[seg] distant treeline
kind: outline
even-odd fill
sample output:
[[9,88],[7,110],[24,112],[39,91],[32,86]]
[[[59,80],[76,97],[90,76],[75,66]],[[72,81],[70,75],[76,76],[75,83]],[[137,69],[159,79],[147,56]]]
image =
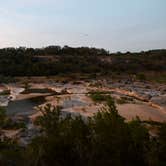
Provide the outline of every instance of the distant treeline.
[[93,74],[95,73],[108,74],[112,72],[134,73],[148,71],[166,71],[166,50],[153,50],[144,52],[134,53],[127,52],[125,53],[118,52],[116,53],[109,53],[109,51],[102,49],[84,47],[74,48],[66,46],[62,47],[58,46],[50,46],[43,48],[26,48],[22,47],[18,48],[8,48],[0,49],[0,75],[7,76],[37,76],[52,75],[74,73],[84,73]]

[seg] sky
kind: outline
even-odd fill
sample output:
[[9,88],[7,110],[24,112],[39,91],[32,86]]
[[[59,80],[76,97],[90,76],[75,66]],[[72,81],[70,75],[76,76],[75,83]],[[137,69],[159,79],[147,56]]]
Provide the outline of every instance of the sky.
[[75,47],[84,46],[103,48],[110,50],[111,52],[122,51],[122,52],[129,51],[139,51],[153,49],[161,49],[166,48],[166,0],[5,0],[0,2],[0,48],[7,47],[17,47],[21,46],[30,47],[42,47],[50,45],[59,45],[63,46],[66,45]]

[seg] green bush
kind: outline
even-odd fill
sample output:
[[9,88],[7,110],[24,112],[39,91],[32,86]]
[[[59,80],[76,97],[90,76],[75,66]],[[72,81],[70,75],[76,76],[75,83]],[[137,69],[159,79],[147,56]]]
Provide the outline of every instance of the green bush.
[[96,92],[96,93],[90,95],[90,97],[93,101],[98,102],[105,101],[106,97],[105,96],[101,94]]
[[36,138],[33,141],[28,147],[27,151],[27,155],[30,159],[30,165],[36,164],[37,165],[87,165],[91,166],[106,165],[145,165],[146,161],[146,146],[148,146],[149,136],[148,131],[141,124],[138,120],[132,122],[128,124],[124,120],[119,114],[111,97],[107,99],[107,106],[101,110],[92,117],[85,120],[80,116],[73,117],[69,114],[66,116],[63,115],[59,107],[56,108],[48,105],[42,110],[43,115],[37,120],[37,124],[40,125],[43,131],[44,135]]
[[36,125],[40,126],[41,131],[41,135],[33,139],[31,143],[24,148],[19,147],[10,141],[0,141],[0,164],[2,165],[31,166],[53,166],[51,165],[60,166],[99,166],[103,165],[108,166],[112,165],[117,166],[165,166],[166,162],[165,154],[166,152],[166,125],[162,124],[159,129],[159,136],[156,138],[151,138],[147,129],[142,122],[138,118],[128,123],[118,113],[118,111],[111,97],[106,97],[107,105],[104,107],[91,117],[85,118],[67,113],[62,112],[60,107],[54,107],[50,105],[47,105],[43,108],[41,108],[42,116],[37,119]]
[[104,92],[97,91],[94,91],[90,92],[90,93],[89,97],[95,102],[99,102],[106,101],[110,96],[110,92],[102,91]]

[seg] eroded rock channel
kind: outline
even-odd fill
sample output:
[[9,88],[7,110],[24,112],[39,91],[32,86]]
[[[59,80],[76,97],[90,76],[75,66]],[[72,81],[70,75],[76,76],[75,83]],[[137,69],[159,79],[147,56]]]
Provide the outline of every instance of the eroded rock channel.
[[49,104],[56,106],[61,106],[63,112],[69,112],[75,114],[80,114],[86,117],[91,116],[103,107],[104,102],[94,102],[90,96],[91,92],[98,92],[103,93],[106,95],[110,95],[114,98],[117,107],[121,116],[122,116],[127,120],[131,120],[137,116],[139,116],[141,120],[151,120],[159,122],[163,122],[166,121],[166,86],[163,85],[140,82],[113,81],[99,80],[88,80],[90,81],[85,81],[62,83],[58,83],[53,81],[46,83],[29,83],[26,88],[20,83],[4,85],[0,87],[0,106],[5,107],[7,111],[7,115],[11,117],[13,121],[24,121],[26,124],[26,129],[22,130],[7,130],[2,132],[5,136],[10,137],[15,137],[19,138],[20,144],[26,145],[30,140],[40,132],[38,128],[33,123],[38,116],[41,116],[41,112],[36,108]]

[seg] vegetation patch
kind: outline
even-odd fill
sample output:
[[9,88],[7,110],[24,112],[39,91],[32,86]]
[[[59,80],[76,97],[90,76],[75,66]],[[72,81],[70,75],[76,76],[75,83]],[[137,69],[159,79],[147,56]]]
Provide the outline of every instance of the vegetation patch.
[[108,100],[107,99],[110,95],[107,94],[107,92],[94,91],[90,92],[90,93],[89,97],[95,102],[100,102]]
[[113,100],[109,97],[107,101],[107,106],[90,118],[86,119],[81,116],[72,116],[72,114],[68,114],[64,115],[60,107],[54,107],[50,105],[46,105],[42,110],[41,108],[42,116],[37,119],[36,123],[41,129],[41,135],[33,139],[31,143],[24,148],[19,147],[17,143],[9,140],[0,140],[0,161],[1,165],[11,165],[24,166],[29,166],[34,165],[38,166],[43,165],[43,166],[60,165],[66,166],[70,165],[77,166],[99,166],[104,164],[106,166],[112,165],[117,166],[141,166],[139,165],[148,166],[164,166],[166,162],[165,154],[166,152],[166,125],[164,122],[158,129],[158,136],[154,138],[149,135],[149,132],[145,125],[138,118],[127,123],[124,118],[119,115]]
[[[144,52],[132,53],[109,53],[107,50],[101,49],[84,47],[74,48],[67,46],[62,47],[58,46],[52,46],[44,48],[39,49],[31,48],[10,48],[0,49],[0,75],[2,75],[2,82],[8,82],[13,81],[13,78],[8,76],[47,76],[64,75],[66,76],[72,74],[87,74],[94,78],[99,75],[109,75],[116,72],[116,76],[119,73],[129,74],[134,72],[137,73],[151,72],[153,71],[159,73],[166,71],[166,55],[165,57],[166,50],[153,50]],[[145,80],[145,76],[138,74],[138,78]]]

